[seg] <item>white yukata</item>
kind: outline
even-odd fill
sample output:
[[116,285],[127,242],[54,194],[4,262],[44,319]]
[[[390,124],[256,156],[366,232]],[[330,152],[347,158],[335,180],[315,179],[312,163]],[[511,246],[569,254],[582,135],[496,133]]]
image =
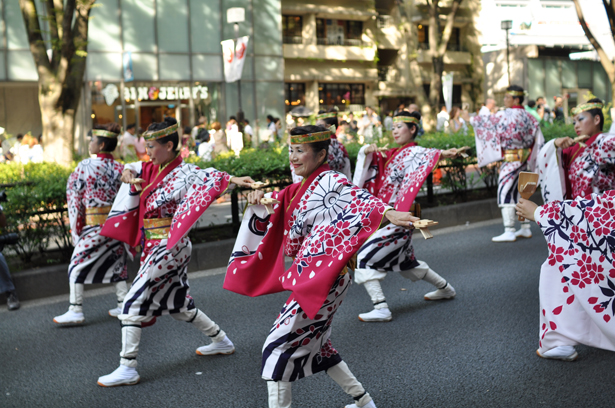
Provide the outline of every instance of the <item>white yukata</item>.
[[615,262],[613,251],[615,240],[615,191],[609,191],[601,195],[594,194],[586,197],[568,201],[554,201],[537,208],[535,218],[542,230],[548,244],[549,256],[541,268],[539,289],[540,301],[540,316],[539,349],[540,354],[556,347],[582,344],[607,350],[615,351]]

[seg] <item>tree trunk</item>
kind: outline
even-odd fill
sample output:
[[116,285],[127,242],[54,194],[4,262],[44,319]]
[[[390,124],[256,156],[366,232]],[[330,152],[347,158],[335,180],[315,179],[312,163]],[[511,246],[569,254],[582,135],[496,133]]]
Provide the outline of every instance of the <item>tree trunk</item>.
[[[75,118],[76,109],[72,108],[64,109],[59,103],[59,96],[60,92],[43,92],[43,86],[39,86],[39,101],[42,120],[44,155],[44,161],[53,162],[63,165],[68,166],[72,165],[73,157]],[[57,89],[63,86],[60,84],[53,84],[46,89]],[[79,101],[73,102],[73,106],[77,105]]]
[[442,87],[442,75],[444,70],[444,66],[443,57],[435,57],[432,59],[433,65],[433,69],[431,77],[429,101],[433,111],[437,113],[439,108],[440,102],[440,91]]

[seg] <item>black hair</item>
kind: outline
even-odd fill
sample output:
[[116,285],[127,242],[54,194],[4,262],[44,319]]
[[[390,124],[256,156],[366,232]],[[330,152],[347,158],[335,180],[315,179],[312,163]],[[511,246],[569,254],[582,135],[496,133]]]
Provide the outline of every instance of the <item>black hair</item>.
[[[170,117],[165,117],[163,122],[158,123],[154,122],[155,123],[150,124],[147,130],[150,131],[156,131],[165,129],[173,125],[177,124],[176,118]],[[170,141],[173,142],[173,150],[176,151],[179,143],[179,136],[177,132],[171,134],[162,138],[156,139],[155,141],[162,145],[166,144]]]
[[[411,112],[403,111],[402,111],[397,113],[396,117],[404,116],[407,117],[412,117],[416,118],[420,123],[421,117],[420,112],[416,111]],[[417,135],[419,130],[418,125],[410,122],[404,122],[411,131],[413,126],[414,127],[416,128],[415,132],[412,138],[414,139]]]
[[[596,115],[600,117],[600,122],[599,127],[601,132],[603,130],[604,122],[604,117],[602,109],[596,108],[595,109],[591,109],[587,111],[587,112],[591,114],[593,119]],[[589,100],[588,99],[587,103],[600,103],[604,105],[604,103],[601,99],[597,98],[593,98]]]
[[243,122],[246,124],[249,124],[250,123],[249,120],[244,118]]
[[274,121],[274,117],[271,115],[267,115],[267,117],[266,117],[269,121],[273,122]]
[[[104,147],[100,149],[106,152],[110,152],[114,151],[117,146],[117,137],[111,138],[97,136],[97,140],[99,145],[100,146],[104,144]],[[121,133],[121,128],[119,124],[111,122],[103,125],[98,124],[94,125],[94,129],[99,130],[105,130],[117,134]]]
[[536,106],[536,101],[534,100],[528,100],[528,104],[527,102],[528,107],[533,108]]
[[129,130],[136,127],[136,124],[134,123],[130,123],[132,124],[128,124],[126,128],[126,130]]
[[336,129],[339,127],[339,123],[337,115],[337,111],[336,109],[332,107],[325,111],[326,110],[321,110],[317,113],[320,115],[321,114],[332,113],[336,113],[336,116],[328,118],[322,119],[320,120],[323,120],[327,126],[327,128],[331,126],[331,125],[335,125]]
[[[290,130],[290,136],[299,135],[303,135],[311,133],[323,132],[329,130],[322,126],[309,125],[305,126],[296,127]],[[330,139],[318,142],[306,143],[311,148],[316,156],[321,150],[325,150],[326,154],[325,156],[325,160],[322,164],[327,161],[328,155],[328,151],[331,141]]]
[[[517,85],[511,85],[505,90],[510,91],[514,91],[523,93],[524,91],[525,90],[521,87]],[[522,95],[520,96],[513,96],[513,98],[519,98],[519,103],[522,104],[524,100],[524,96]]]
[[16,139],[21,139],[25,136],[24,135],[20,133],[16,135]]
[[184,135],[188,134],[192,134],[191,133],[192,130],[190,126],[185,126],[183,131]]
[[229,121],[232,120],[238,121],[237,120],[236,116],[233,115],[229,117]]

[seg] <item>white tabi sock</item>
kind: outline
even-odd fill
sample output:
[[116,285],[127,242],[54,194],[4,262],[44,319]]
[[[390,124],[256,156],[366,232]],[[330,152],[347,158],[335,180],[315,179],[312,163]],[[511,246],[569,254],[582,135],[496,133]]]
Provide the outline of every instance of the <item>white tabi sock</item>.
[[277,381],[267,381],[269,399],[268,400],[269,408],[290,408],[292,400],[292,389],[291,391],[292,384],[291,382]]
[[357,406],[362,407],[372,401],[371,397],[365,390],[361,383],[356,378],[349,369],[346,363],[343,361],[338,364],[330,368],[325,372],[349,395],[354,399]]
[[122,323],[122,349],[120,355],[121,359],[119,364],[126,366],[136,368],[137,366],[137,362],[136,358],[138,354],[141,334],[142,330],[140,322],[131,322],[129,323]]
[[84,285],[79,283],[70,282],[69,285],[70,290],[69,301],[70,303],[69,310],[78,313],[83,313],[82,303],[83,305],[83,299]]
[[379,280],[369,280],[364,283],[364,286],[371,299],[375,309],[389,308],[387,302],[386,304],[386,299],[383,293],[380,282]]

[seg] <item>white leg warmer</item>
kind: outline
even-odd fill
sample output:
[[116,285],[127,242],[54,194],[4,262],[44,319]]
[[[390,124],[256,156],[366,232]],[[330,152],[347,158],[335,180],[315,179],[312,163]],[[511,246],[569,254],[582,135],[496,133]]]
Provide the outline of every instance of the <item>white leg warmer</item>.
[[171,316],[177,320],[191,323],[206,335],[211,338],[213,342],[218,342],[223,340],[226,336],[225,332],[220,329],[218,325],[214,322],[204,313],[198,309],[193,309],[183,313],[171,314]]
[[136,358],[138,354],[141,335],[141,323],[126,323],[122,322],[122,349],[120,355],[120,364],[126,366],[136,368],[137,364]]
[[349,369],[346,363],[343,361],[338,364],[328,369],[327,374],[349,395],[354,399],[358,407],[362,407],[372,401],[371,396],[367,393],[362,385],[355,377]]
[[128,289],[126,281],[119,281],[114,284],[116,293],[117,301],[119,305],[123,304],[124,299],[128,292]]
[[387,275],[387,273],[371,269],[365,269],[357,268],[353,271],[355,272],[354,277],[354,283],[359,284],[363,284],[368,281],[373,280],[383,280]]
[[268,391],[269,397],[268,402],[269,408],[290,408],[292,400],[292,389],[291,391],[292,384],[291,382],[277,381],[267,381]]
[[521,229],[525,229],[529,230],[530,228],[530,222],[528,220],[524,220],[526,221],[521,222]]
[[79,283],[69,282],[70,293],[69,298],[70,305],[69,310],[78,313],[82,313],[83,309],[82,307],[83,299],[84,285]]
[[379,280],[371,280],[364,282],[364,286],[371,299],[375,309],[388,308],[385,297],[382,290],[381,285]]
[[504,226],[506,232],[515,232],[515,216],[516,218],[515,209],[515,205],[506,205],[501,206],[501,210],[503,221]]
[[438,289],[442,289],[446,287],[447,285],[447,281],[434,271],[433,271],[430,267],[428,271],[423,278],[423,280],[431,284],[437,288]]
[[400,275],[405,278],[415,282],[424,278],[427,273],[430,269],[426,263],[422,261],[418,261],[420,264],[416,267],[409,270],[404,271],[400,271]]

